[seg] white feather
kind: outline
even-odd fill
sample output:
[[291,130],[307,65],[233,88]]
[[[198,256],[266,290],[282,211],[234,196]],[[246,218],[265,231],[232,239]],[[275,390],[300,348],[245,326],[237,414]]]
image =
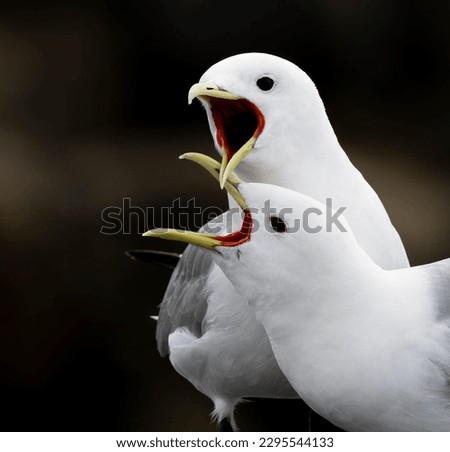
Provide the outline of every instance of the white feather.
[[[236,259],[236,249],[221,248],[215,259],[240,293],[247,298],[267,333],[280,368],[298,393],[313,410],[345,430],[364,431],[449,431],[450,427],[450,329],[450,259],[425,266],[387,271],[376,265],[358,244],[352,232],[327,231],[312,234],[300,229],[296,233],[275,234],[263,214],[259,213],[254,219],[264,225],[253,233],[250,241],[240,246],[240,258]],[[288,226],[307,208],[323,208],[319,203],[301,194],[278,187],[261,184],[245,184],[240,190],[250,207],[261,209],[265,200],[270,198],[276,214],[286,207],[293,207],[293,213],[282,217]],[[321,217],[318,224],[325,226]]]
[[[214,84],[246,98],[258,106],[265,118],[265,126],[252,151],[237,168],[237,173],[246,181],[269,182],[305,193],[321,202],[330,197],[336,207],[347,207],[346,216],[360,245],[386,270],[409,266],[402,243],[377,195],[351,163],[340,146],[327,117],[322,101],[313,83],[303,71],[288,61],[266,54],[251,53],[234,56],[212,66],[201,78],[201,82]],[[163,354],[167,352],[167,337],[180,327],[187,327],[196,338],[182,349],[190,359],[183,359],[184,366],[179,363],[174,350],[170,350],[173,366],[201,391],[213,399],[217,408],[220,404],[230,407],[243,397],[297,397],[295,391],[288,385],[275,360],[267,336],[252,314],[246,310],[246,301],[236,294],[205,252],[196,250],[197,257],[193,258],[194,251],[189,246],[171,280],[161,307],[158,325],[158,347]],[[263,92],[256,86],[256,79],[268,73],[275,79],[275,88],[270,92]],[[209,107],[205,106],[212,134],[218,151],[221,152],[215,139],[216,127]]]

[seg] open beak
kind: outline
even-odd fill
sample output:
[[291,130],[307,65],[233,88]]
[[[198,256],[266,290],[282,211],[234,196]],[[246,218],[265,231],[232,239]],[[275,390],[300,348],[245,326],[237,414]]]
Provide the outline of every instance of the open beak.
[[216,127],[216,140],[222,154],[222,158],[219,181],[221,188],[224,188],[226,180],[239,164],[252,150],[265,125],[264,116],[257,106],[243,97],[222,89],[217,84],[198,83],[192,86],[188,94],[189,105],[195,97],[202,101],[206,108],[210,109],[213,121]]
[[[221,179],[221,172],[223,167],[214,159],[206,155],[199,153],[185,153],[178,158],[192,161],[198,164],[208,171],[219,183]],[[245,201],[237,187],[243,181],[231,171],[224,183],[224,187],[241,208],[243,210],[248,209]]]
[[[238,189],[238,185],[243,182],[233,173],[231,173],[224,184],[226,190],[243,210],[244,214],[244,218],[242,226],[240,230],[226,235],[216,235],[212,234],[171,229],[154,229],[146,232],[142,236],[149,237],[157,237],[163,239],[182,242],[202,247],[210,250],[214,250],[219,246],[226,246],[230,247],[237,246],[250,240],[251,232],[253,225],[251,214],[244,199]],[[179,158],[193,161],[203,167],[218,180],[220,179],[220,164],[212,158],[202,154],[196,153],[186,153]]]

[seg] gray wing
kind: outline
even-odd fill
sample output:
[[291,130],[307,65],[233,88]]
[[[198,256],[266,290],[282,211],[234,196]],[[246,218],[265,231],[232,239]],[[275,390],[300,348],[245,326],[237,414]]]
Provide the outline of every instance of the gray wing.
[[[206,282],[215,264],[209,252],[197,247],[189,245],[184,251],[180,260],[173,273],[160,306],[159,315],[156,331],[157,348],[162,357],[169,353],[168,336],[179,327],[187,327],[191,333],[199,337],[202,335],[202,322],[205,316],[209,294]],[[214,224],[214,234],[222,234],[225,228],[224,223],[227,225],[228,211],[200,229],[205,231],[205,227]]]

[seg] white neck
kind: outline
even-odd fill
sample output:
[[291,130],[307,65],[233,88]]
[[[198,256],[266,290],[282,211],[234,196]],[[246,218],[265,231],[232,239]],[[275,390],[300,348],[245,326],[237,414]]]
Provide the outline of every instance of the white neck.
[[331,198],[335,210],[346,206],[344,215],[360,245],[378,265],[386,269],[393,269],[407,267],[409,263],[401,241],[390,220],[378,196],[351,162],[341,147],[324,110],[323,115],[305,119],[296,130],[280,130],[278,126],[277,131],[265,130],[257,142],[255,148],[238,167],[236,171],[241,178],[248,182],[263,182],[282,186],[305,194],[325,204],[326,198]]

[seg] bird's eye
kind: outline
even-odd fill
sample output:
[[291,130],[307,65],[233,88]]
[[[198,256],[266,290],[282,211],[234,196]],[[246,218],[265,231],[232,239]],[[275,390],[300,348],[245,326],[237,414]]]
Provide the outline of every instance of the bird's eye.
[[270,91],[273,87],[275,82],[274,81],[272,78],[266,76],[262,76],[264,77],[259,78],[256,83],[259,88],[264,91]]
[[287,232],[287,226],[285,222],[280,218],[275,216],[271,216],[270,218],[270,222],[271,226],[274,231],[279,233],[283,233]]

